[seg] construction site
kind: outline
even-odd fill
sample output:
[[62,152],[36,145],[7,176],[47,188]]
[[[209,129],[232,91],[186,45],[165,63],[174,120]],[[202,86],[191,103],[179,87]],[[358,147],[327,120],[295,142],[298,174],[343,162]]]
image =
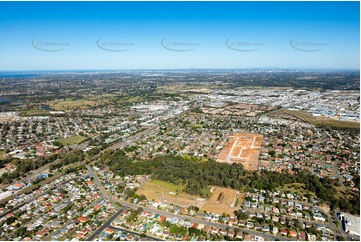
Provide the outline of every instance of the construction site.
[[231,163],[241,163],[246,170],[258,170],[258,160],[260,152],[263,139],[263,135],[258,134],[240,133],[236,133],[229,137],[229,140],[223,148],[218,157],[217,162],[233,164]]

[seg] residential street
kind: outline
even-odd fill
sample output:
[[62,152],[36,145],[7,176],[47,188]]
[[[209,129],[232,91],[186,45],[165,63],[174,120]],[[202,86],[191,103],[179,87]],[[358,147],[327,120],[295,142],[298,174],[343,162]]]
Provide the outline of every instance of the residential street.
[[[138,205],[124,201],[119,200],[113,196],[109,195],[105,188],[102,185],[99,179],[92,169],[87,165],[87,169],[90,176],[94,178],[95,183],[101,192],[103,197],[111,199],[114,203],[118,202],[125,207],[129,207],[133,209],[141,208],[145,211],[152,212],[152,213],[164,215],[168,217],[175,217],[179,219],[187,219],[194,223],[203,224],[208,226],[221,228],[223,229],[230,228],[234,229],[236,228],[243,232],[247,232],[247,233],[256,235],[261,236],[270,240],[293,240],[286,237],[275,236],[271,234],[261,232],[249,229],[242,228],[233,226],[228,226],[224,224],[207,221],[202,219],[198,217],[194,217],[186,215],[180,215],[171,213],[166,211],[162,211],[155,209]],[[114,214],[111,219],[115,219]],[[108,226],[102,226],[103,228],[102,230]]]

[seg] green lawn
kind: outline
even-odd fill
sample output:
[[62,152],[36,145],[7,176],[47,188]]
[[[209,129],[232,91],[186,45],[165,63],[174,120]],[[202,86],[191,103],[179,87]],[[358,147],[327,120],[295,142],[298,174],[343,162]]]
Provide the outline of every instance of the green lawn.
[[140,96],[134,96],[136,97],[132,97],[127,100],[128,103],[133,103],[140,102],[144,100],[144,98]]
[[20,111],[20,116],[45,116],[49,115],[49,111],[44,110],[30,109],[32,110]]
[[159,180],[152,180],[152,183],[166,188],[174,192],[179,191],[179,192],[183,190],[184,187],[181,185],[177,185],[172,183]]
[[56,140],[59,141],[61,144],[66,145],[71,145],[80,143],[87,138],[80,136],[72,136],[70,137],[65,138]]
[[187,127],[198,128],[202,128],[203,126],[203,124],[186,124]]
[[2,151],[0,151],[0,159],[4,159],[5,157],[6,152]]
[[102,95],[92,96],[91,97],[76,99],[72,98],[60,99],[56,99],[46,102],[46,104],[53,108],[53,109],[62,111],[69,110],[80,109],[84,109],[98,106],[103,105],[110,103],[115,100],[113,94],[106,94]]
[[83,99],[73,99],[67,98],[69,99],[61,100],[53,100],[46,103],[53,108],[53,109],[62,111],[69,110],[77,109],[78,108],[80,109],[92,107],[99,105],[97,104],[99,103],[93,100]]

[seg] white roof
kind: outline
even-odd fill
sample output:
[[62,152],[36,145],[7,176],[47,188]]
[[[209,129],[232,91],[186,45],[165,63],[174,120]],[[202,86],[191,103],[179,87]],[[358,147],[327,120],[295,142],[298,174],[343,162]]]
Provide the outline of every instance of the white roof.
[[349,214],[345,214],[345,220],[347,221],[346,226],[346,231],[348,231],[353,234],[360,236],[360,217]]

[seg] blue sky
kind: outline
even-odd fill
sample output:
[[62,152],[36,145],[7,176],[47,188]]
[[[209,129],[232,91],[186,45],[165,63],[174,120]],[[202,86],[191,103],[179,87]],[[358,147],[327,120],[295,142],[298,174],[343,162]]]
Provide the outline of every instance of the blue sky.
[[267,67],[286,68],[360,68],[360,35],[359,2],[0,2],[0,70],[64,70],[87,69],[158,69],[181,68],[263,68]]

